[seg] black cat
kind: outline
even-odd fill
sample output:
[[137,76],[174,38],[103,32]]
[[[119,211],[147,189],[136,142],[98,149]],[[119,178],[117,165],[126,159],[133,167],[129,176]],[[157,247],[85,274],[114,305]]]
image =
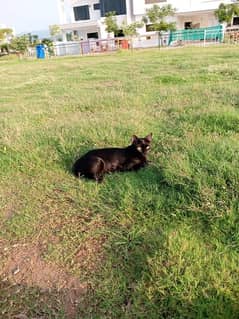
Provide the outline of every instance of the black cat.
[[102,181],[105,173],[108,173],[118,171],[136,171],[148,164],[146,157],[147,154],[150,149],[150,145],[152,140],[152,133],[144,138],[139,138],[135,135],[133,135],[132,140],[132,144],[125,148],[108,148],[92,150],[87,153],[80,158],[74,163],[73,168],[73,172],[76,177],[79,177],[83,176],[87,178],[92,179],[98,182]]

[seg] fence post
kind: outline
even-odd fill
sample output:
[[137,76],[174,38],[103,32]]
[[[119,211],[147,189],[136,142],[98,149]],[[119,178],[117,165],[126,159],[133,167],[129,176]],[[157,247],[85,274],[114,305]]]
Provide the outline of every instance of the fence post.
[[206,38],[207,30],[205,28],[204,33],[204,48],[206,45]]
[[225,26],[222,26],[220,30],[221,31],[220,42],[221,43],[223,43],[225,39],[225,34],[226,30]]

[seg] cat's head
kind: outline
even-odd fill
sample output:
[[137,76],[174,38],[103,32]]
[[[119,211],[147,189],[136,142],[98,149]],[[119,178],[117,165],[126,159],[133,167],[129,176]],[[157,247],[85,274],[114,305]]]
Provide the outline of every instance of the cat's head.
[[152,133],[150,133],[150,134],[143,138],[140,138],[135,135],[132,136],[132,145],[134,145],[139,152],[145,155],[147,154],[150,149],[151,146],[150,145],[152,141]]

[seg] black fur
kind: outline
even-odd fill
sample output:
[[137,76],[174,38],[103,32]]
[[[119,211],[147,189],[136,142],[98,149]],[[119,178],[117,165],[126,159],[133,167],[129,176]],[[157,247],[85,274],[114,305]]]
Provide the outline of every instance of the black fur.
[[134,135],[132,139],[132,144],[127,147],[123,148],[108,148],[91,150],[76,161],[73,166],[73,172],[76,177],[80,177],[83,176],[87,178],[92,179],[98,182],[102,181],[105,173],[108,173],[118,171],[136,171],[145,166],[148,162],[146,156],[149,150],[152,139],[152,134],[150,134],[144,138],[139,138]]

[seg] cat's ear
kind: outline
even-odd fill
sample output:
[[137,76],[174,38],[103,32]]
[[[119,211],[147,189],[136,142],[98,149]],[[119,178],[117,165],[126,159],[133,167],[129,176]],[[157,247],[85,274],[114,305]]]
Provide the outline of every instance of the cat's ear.
[[153,141],[152,140],[152,133],[151,133],[144,138],[149,142]]
[[136,143],[138,139],[139,138],[135,135],[133,135],[132,138],[131,142],[134,143]]

